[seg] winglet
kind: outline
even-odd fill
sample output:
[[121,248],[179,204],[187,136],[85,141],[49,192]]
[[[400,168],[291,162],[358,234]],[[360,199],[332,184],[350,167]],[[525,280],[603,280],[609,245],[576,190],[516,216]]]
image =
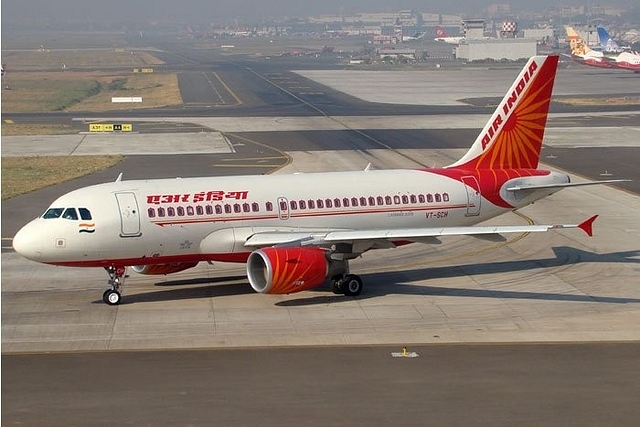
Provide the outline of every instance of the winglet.
[[594,236],[593,235],[592,225],[595,220],[598,216],[599,215],[593,215],[593,216],[579,224],[578,223],[578,228],[579,228],[586,232],[586,234],[590,237]]

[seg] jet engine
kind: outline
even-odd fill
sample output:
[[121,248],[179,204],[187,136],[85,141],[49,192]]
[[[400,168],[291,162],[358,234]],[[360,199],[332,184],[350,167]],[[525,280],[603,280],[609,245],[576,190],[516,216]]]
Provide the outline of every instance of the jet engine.
[[247,263],[247,275],[252,288],[258,293],[284,294],[302,291],[321,285],[329,274],[329,263],[325,253],[322,249],[314,248],[286,247],[270,247],[256,250],[250,254]]
[[144,265],[140,265],[132,266],[133,271],[140,274],[149,275],[164,275],[179,272],[196,266],[199,262],[177,262],[173,263],[152,264]]

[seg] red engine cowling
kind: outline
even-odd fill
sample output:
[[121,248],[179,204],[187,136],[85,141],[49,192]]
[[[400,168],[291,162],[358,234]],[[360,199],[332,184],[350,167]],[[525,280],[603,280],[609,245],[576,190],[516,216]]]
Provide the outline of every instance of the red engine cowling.
[[147,275],[164,275],[179,272],[196,266],[199,262],[178,262],[174,263],[152,264],[146,265],[142,265],[132,266],[132,269],[137,273]]
[[251,253],[247,261],[247,275],[252,288],[258,293],[284,294],[302,291],[321,285],[327,277],[329,264],[323,250],[316,248],[284,247],[276,248],[271,247],[257,250]]

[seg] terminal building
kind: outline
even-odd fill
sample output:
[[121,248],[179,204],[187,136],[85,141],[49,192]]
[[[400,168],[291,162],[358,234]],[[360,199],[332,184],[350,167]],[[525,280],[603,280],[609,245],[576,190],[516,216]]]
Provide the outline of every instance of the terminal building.
[[537,40],[533,38],[517,38],[517,23],[512,21],[504,22],[497,38],[486,36],[485,25],[484,20],[478,19],[464,21],[463,26],[465,38],[456,49],[455,52],[457,58],[468,61],[480,61],[487,60],[500,61],[505,60],[514,61],[522,59],[527,59],[537,54]]

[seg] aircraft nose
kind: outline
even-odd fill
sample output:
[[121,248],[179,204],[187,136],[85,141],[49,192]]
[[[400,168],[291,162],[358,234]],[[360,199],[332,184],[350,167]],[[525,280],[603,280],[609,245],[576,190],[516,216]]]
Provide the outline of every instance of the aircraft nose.
[[14,237],[12,244],[15,251],[26,258],[37,261],[42,257],[42,243],[40,233],[39,234],[31,222],[19,230]]

